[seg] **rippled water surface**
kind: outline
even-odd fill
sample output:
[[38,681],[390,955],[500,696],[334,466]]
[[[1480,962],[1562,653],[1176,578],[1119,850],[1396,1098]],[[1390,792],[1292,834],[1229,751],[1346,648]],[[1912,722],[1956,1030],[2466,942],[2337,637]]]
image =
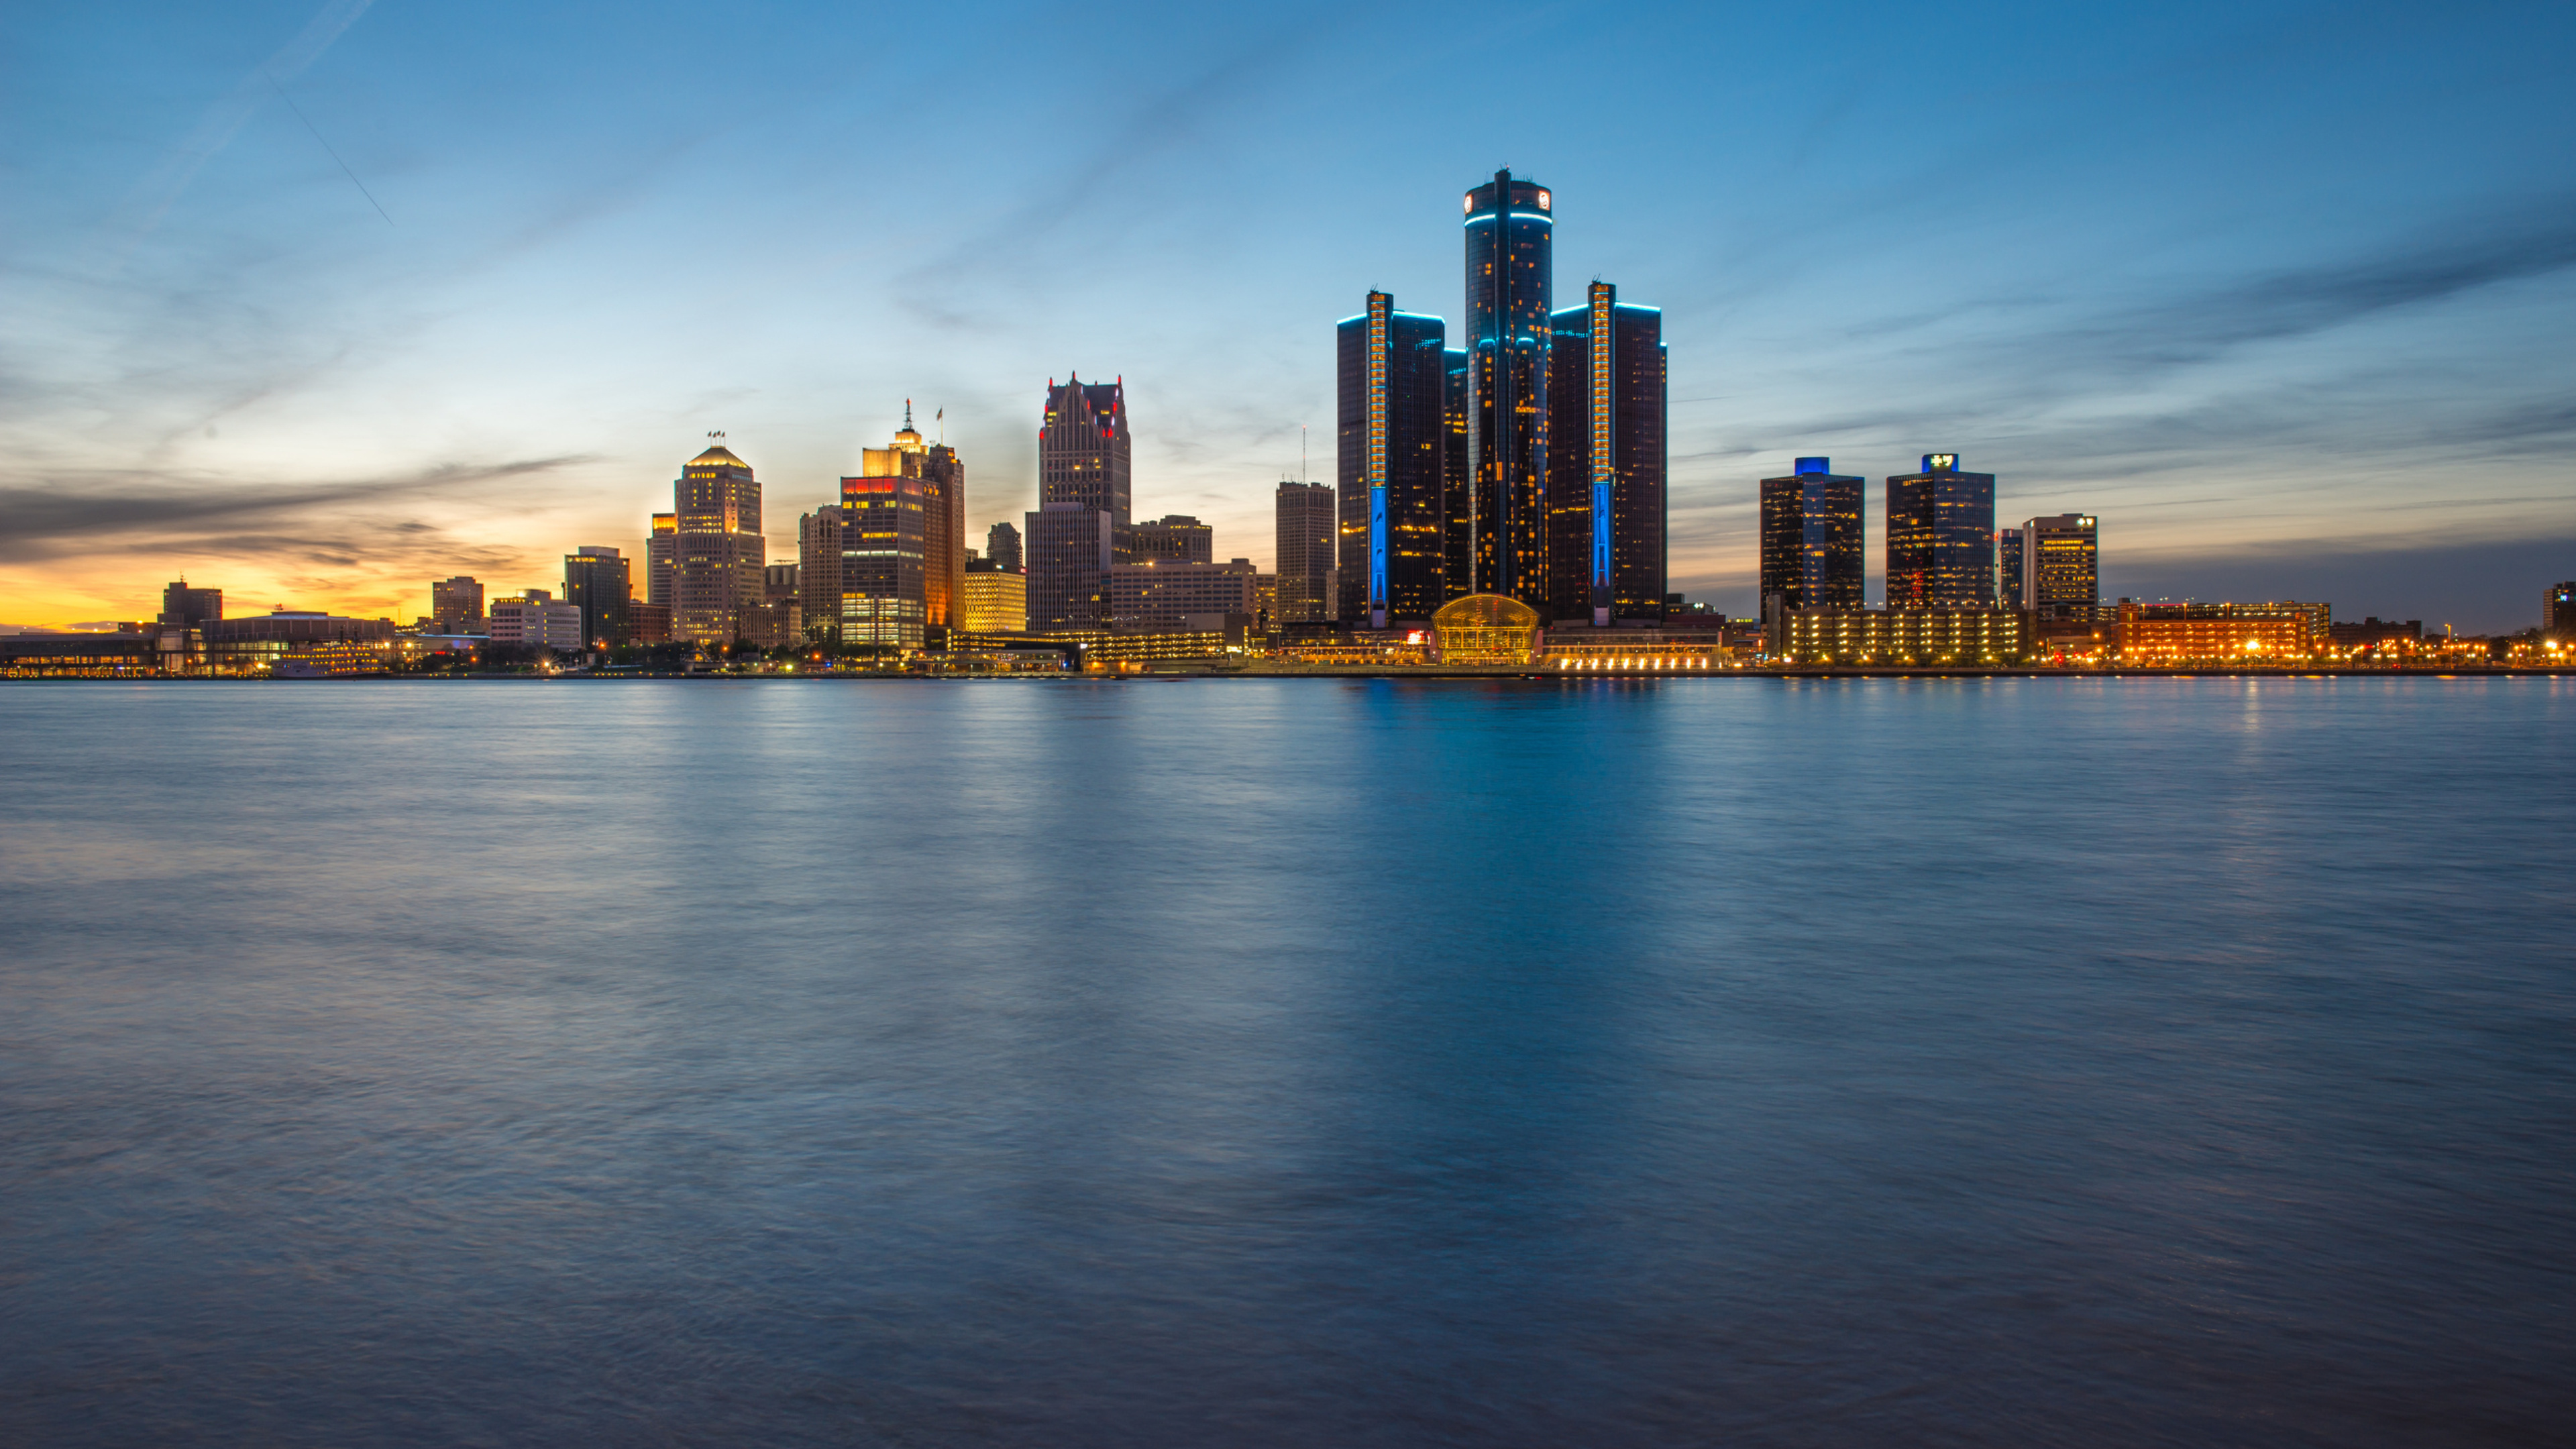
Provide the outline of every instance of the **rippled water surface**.
[[1440,682],[37,685],[0,693],[0,1440],[24,1444],[1391,1445],[2451,1444],[2565,1442],[2576,1385],[2576,680]]

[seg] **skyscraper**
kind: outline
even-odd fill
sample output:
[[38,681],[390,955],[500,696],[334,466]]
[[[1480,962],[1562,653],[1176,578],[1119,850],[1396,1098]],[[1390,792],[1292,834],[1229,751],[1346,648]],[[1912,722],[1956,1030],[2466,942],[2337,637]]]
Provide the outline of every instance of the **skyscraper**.
[[1006,572],[1019,573],[1024,571],[1021,531],[1007,522],[995,522],[988,531],[988,543],[984,555],[999,569]]
[[1587,289],[1585,306],[1558,311],[1551,317],[1548,520],[1549,611],[1558,621],[1662,620],[1666,566],[1665,436],[1666,362],[1659,309],[1618,303],[1614,285],[1596,280]]
[[828,643],[840,640],[844,530],[847,514],[836,502],[800,516],[798,573],[801,631],[808,641]]
[[2025,577],[2025,534],[2021,528],[1999,529],[1996,536],[1997,570],[2001,607],[2013,611],[2026,610]]
[[1779,612],[1807,609],[1857,610],[1864,607],[1864,478],[1831,474],[1829,457],[1798,457],[1792,475],[1760,481],[1760,593],[1766,622]]
[[1552,197],[1548,190],[1504,171],[1464,197],[1469,491],[1469,579],[1451,593],[1495,592],[1545,607],[1548,585],[1546,566],[1552,270]]
[[2544,597],[2543,633],[2563,644],[2576,641],[2576,581],[2563,581],[2550,586]]
[[1443,600],[1444,320],[1396,310],[1388,293],[1371,291],[1364,312],[1337,325],[1338,389],[1337,470],[1339,486],[1339,619],[1382,629],[1396,619],[1427,621]]
[[842,545],[838,623],[842,644],[921,648],[925,642],[929,484],[916,473],[847,477],[841,480]]
[[630,636],[627,605],[631,592],[629,563],[614,547],[582,546],[564,559],[565,601],[579,608],[581,647],[624,644]]
[[1960,471],[1955,454],[1926,454],[1919,473],[1887,478],[1886,573],[1888,608],[1991,609],[1995,600],[1994,527],[1994,475]]
[[761,532],[761,492],[751,468],[719,442],[689,462],[675,484],[674,633],[681,641],[726,643],[737,636],[742,608],[764,597],[765,541]]
[[454,634],[480,633],[484,627],[484,587],[472,576],[455,576],[445,580],[432,582],[432,616],[442,632]]
[[2022,527],[2022,574],[2019,606],[2052,622],[2091,624],[2098,604],[2098,520],[2092,515],[2068,514],[2029,519]]
[[1320,622],[1333,617],[1335,602],[1326,591],[1333,578],[1335,492],[1331,486],[1284,480],[1277,485],[1275,508],[1278,623]]
[[1107,570],[1125,559],[1131,506],[1131,445],[1122,382],[1084,385],[1071,375],[1060,388],[1051,379],[1039,442],[1040,508],[1026,515],[1030,629],[1105,627],[1108,619]]
[[1471,592],[1475,571],[1473,476],[1471,472],[1469,354],[1465,349],[1451,347],[1442,351],[1443,442],[1442,447],[1443,566],[1442,579],[1444,602]]

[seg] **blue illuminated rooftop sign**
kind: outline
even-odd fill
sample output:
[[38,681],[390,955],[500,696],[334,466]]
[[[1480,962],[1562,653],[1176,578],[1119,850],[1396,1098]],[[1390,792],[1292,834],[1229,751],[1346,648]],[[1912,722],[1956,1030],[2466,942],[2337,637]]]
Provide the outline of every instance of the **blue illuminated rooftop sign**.
[[1798,457],[1795,463],[1795,474],[1800,475],[1825,475],[1830,473],[1830,459],[1825,457]]

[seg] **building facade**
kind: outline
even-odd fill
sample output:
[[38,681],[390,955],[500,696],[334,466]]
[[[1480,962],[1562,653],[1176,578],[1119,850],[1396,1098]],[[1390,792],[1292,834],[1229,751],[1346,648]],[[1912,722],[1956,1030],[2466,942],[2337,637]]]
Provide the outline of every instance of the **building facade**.
[[1552,298],[1552,195],[1547,189],[1505,170],[1464,196],[1468,439],[1468,577],[1448,583],[1451,594],[1498,593],[1544,607],[1548,595],[1546,507]]
[[1224,564],[1174,561],[1147,561],[1114,565],[1110,572],[1113,627],[1121,629],[1225,629],[1225,615],[1235,615],[1247,626],[1257,622],[1259,573],[1248,559],[1236,559]]
[[969,564],[963,579],[961,611],[963,630],[978,634],[1017,634],[1027,631],[1026,576],[1015,569],[1004,569],[991,559],[980,559]]
[[2123,599],[2117,607],[2116,643],[2124,662],[2247,661],[2307,657],[2332,640],[2331,605],[2298,601],[2228,602],[2185,601],[2152,603]]
[[985,557],[1003,571],[1015,573],[1025,572],[1021,534],[1018,529],[1007,522],[995,522],[989,529]]
[[490,601],[487,619],[489,639],[496,644],[521,644],[575,653],[586,648],[584,609],[571,601],[554,599],[549,590],[529,589],[519,595]]
[[2576,642],[2576,581],[2562,581],[2551,586],[2545,594],[2542,627],[2544,634],[2563,643]]
[[1596,280],[1587,287],[1585,304],[1551,316],[1547,491],[1549,612],[1554,619],[1606,625],[1614,620],[1655,621],[1664,618],[1666,571],[1666,357],[1659,309],[1619,303],[1614,285]]
[[1919,473],[1888,477],[1886,505],[1886,603],[1892,609],[1982,610],[1995,605],[1994,520],[1994,475],[1960,471],[1956,454],[1925,454]]
[[455,634],[482,633],[484,618],[484,590],[479,581],[470,576],[455,576],[431,584],[431,617],[441,632]]
[[2098,520],[2092,515],[2066,514],[2029,519],[2021,528],[2019,604],[2049,623],[2091,624],[2099,601]]
[[689,642],[729,642],[739,634],[743,609],[764,597],[765,541],[761,531],[761,490],[751,468],[719,443],[690,461],[675,484],[675,521],[672,589],[675,634]]
[[651,517],[646,546],[646,601],[659,606],[667,612],[675,607],[677,563],[677,515],[673,513],[656,513]]
[[1282,480],[1275,494],[1275,552],[1277,572],[1277,624],[1329,621],[1335,616],[1338,602],[1327,593],[1334,580],[1335,520],[1335,490],[1329,485]]
[[632,590],[628,562],[615,547],[581,546],[564,559],[565,601],[577,607],[581,617],[580,636],[585,647],[608,647],[627,643],[632,636],[627,611]]
[[1759,587],[1765,619],[1779,612],[1816,609],[1851,611],[1864,607],[1864,478],[1831,473],[1829,457],[1796,458],[1792,475],[1761,480],[1759,502]]
[[2003,607],[2018,610],[2025,608],[2025,577],[2026,559],[2023,530],[2016,528],[1999,529],[1996,538],[1997,570],[1999,601]]
[[1389,293],[1369,292],[1364,313],[1337,323],[1337,553],[1340,594],[1334,616],[1366,627],[1385,628],[1394,620],[1426,621],[1444,599],[1443,503],[1445,322],[1441,318],[1398,311]]
[[1179,515],[1169,515],[1159,520],[1135,523],[1129,530],[1128,562],[1167,561],[1201,563],[1213,562],[1212,528],[1194,517]]

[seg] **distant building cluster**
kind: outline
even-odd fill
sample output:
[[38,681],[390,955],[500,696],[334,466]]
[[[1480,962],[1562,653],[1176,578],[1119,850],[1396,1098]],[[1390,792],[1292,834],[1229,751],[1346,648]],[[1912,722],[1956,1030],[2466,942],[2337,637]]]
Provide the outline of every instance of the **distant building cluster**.
[[1741,667],[2121,665],[2486,658],[2501,662],[2576,661],[2576,581],[2551,586],[2538,631],[2505,642],[2428,637],[2420,620],[2335,622],[2325,603],[2101,600],[2100,519],[2068,511],[1997,527],[1996,478],[1939,451],[1883,481],[1883,605],[1866,603],[1866,479],[1816,455],[1757,485],[1759,619],[1733,620],[1667,591],[1667,356],[1661,313],[1594,279],[1573,306],[1554,305],[1552,190],[1504,170],[1462,193],[1465,310],[1455,346],[1444,317],[1404,310],[1383,290],[1335,325],[1335,481],[1283,480],[1274,489],[1275,571],[1218,555],[1212,527],[1193,516],[1134,517],[1133,428],[1123,381],[1049,380],[1039,408],[1036,507],[966,543],[966,466],[956,450],[916,429],[908,400],[900,428],[796,524],[795,561],[769,561],[760,480],[719,432],[679,470],[668,511],[650,514],[639,557],[588,544],[563,557],[562,586],[495,597],[468,575],[434,581],[415,625],[290,610],[226,619],[221,590],[171,583],[157,618],[101,632],[0,636],[0,674],[354,674],[427,663],[518,664],[631,656],[797,667],[1038,672],[1257,659],[1285,667],[1470,667],[1657,674]]

